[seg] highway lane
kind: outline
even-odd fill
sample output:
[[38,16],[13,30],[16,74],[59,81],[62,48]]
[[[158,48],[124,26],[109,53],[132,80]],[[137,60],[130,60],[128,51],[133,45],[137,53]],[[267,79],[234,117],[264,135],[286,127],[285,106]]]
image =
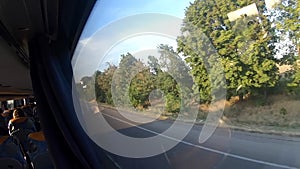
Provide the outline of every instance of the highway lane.
[[[217,169],[274,169],[286,168],[291,169],[300,168],[300,139],[298,138],[252,133],[237,131],[225,127],[217,129],[209,140],[203,144],[199,144],[198,140],[202,125],[195,125],[183,140],[173,148],[165,153],[153,157],[143,158],[128,158],[119,156],[108,152],[109,156],[115,161],[120,168],[129,169],[202,169],[206,169],[210,168]],[[104,109],[98,115],[104,116],[108,123],[119,132],[125,135],[137,138],[145,138],[154,136],[161,133],[169,128],[174,123],[170,120],[159,120],[144,124],[138,124],[126,119],[116,111],[111,109]],[[181,123],[178,129],[186,127],[186,123]],[[176,139],[176,137],[166,136],[169,139]],[[139,118],[148,118],[146,117],[139,116]],[[102,135],[98,137],[104,137]],[[112,145],[114,142],[112,139]]]

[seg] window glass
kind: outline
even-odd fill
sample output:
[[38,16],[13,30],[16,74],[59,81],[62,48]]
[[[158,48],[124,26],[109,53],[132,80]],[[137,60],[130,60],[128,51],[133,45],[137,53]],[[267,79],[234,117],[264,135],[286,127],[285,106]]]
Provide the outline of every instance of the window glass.
[[277,168],[300,168],[300,111],[300,75],[299,58],[300,43],[299,0],[267,0],[263,1],[245,0],[241,1],[225,0],[191,0],[113,1],[103,0],[97,2],[82,33],[73,57],[72,63],[74,75],[73,98],[80,101],[74,107],[83,128],[94,142],[109,153],[114,161],[123,168]]
[[14,107],[14,100],[7,100],[7,108],[9,109],[13,109]]

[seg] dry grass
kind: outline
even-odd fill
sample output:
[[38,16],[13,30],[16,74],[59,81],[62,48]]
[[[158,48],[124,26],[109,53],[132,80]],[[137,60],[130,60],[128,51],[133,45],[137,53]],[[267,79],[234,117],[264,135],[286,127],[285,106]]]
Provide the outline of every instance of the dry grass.
[[249,99],[242,102],[238,102],[227,107],[224,115],[228,118],[231,123],[236,124],[236,123],[252,125],[272,126],[291,127],[300,127],[300,100],[294,100],[284,95],[277,95],[275,96],[270,96],[267,101],[266,105],[261,105],[257,104],[257,99]]

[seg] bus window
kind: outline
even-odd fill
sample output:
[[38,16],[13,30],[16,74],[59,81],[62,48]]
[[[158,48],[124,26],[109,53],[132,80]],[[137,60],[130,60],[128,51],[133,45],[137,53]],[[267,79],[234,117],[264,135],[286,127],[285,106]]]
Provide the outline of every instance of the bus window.
[[[73,99],[80,99],[80,104],[73,105],[84,130],[95,143],[110,154],[112,159],[123,168],[276,168],[300,168],[299,147],[300,124],[299,115],[299,76],[300,70],[298,62],[299,54],[299,0],[265,1],[206,0],[156,1],[117,1],[102,0],[97,2],[82,33],[72,59],[74,80],[73,89]],[[132,166],[129,161],[137,165]]]
[[10,109],[14,109],[14,100],[7,100],[7,108]]

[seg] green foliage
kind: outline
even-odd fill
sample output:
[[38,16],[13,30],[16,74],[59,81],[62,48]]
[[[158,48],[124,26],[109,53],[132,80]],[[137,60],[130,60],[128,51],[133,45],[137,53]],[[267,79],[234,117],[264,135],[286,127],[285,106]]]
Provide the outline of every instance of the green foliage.
[[292,81],[288,85],[292,87],[299,87],[300,81],[300,70],[299,65],[296,60],[299,60],[300,52],[300,24],[299,19],[300,21],[300,1],[298,0],[282,0],[276,7],[273,13],[274,18],[275,16],[276,29],[280,34],[281,36],[280,43],[286,44],[285,40],[291,42],[291,44],[287,44],[288,48],[287,52],[282,59],[281,59],[283,63],[288,63],[293,65],[294,69],[294,73],[292,77]]
[[279,112],[280,115],[285,116],[287,114],[287,110],[285,108],[281,108]]
[[166,101],[167,99],[166,103],[165,108],[167,112],[176,113],[176,115],[179,111],[181,106],[180,101],[180,97],[176,96],[171,93],[167,93],[169,94],[166,94]]
[[152,90],[154,90],[154,83],[153,85],[154,76],[150,71],[149,69],[145,67],[142,71],[141,71],[132,79],[129,90],[129,95],[131,103],[134,107],[138,107],[147,108],[149,105],[149,96]]
[[[221,0],[209,1],[197,0],[187,8],[182,29],[182,36],[178,37],[178,51],[182,53],[186,56],[186,61],[192,69],[191,72],[195,79],[195,84],[194,89],[199,91],[201,100],[208,103],[213,95],[211,92],[212,85],[218,84],[220,87],[222,79],[218,79],[219,71],[214,71],[214,68],[219,68],[223,66],[227,85],[228,95],[242,95],[253,92],[258,88],[263,88],[272,87],[276,85],[278,79],[277,68],[274,59],[273,42],[274,38],[272,37],[274,30],[271,26],[271,24],[267,17],[263,15],[263,2],[256,3],[260,12],[257,16],[244,16],[234,21],[230,22],[227,16],[228,13],[255,2],[250,0],[238,1]],[[217,62],[223,64],[221,66]]]
[[[97,71],[91,79],[87,77],[83,78],[85,88],[79,87],[89,101],[94,98],[91,86],[95,85],[96,98],[100,102],[145,109],[150,105],[149,96],[153,90],[158,89],[163,92],[165,111],[176,115],[183,108],[188,108],[191,101],[199,101],[204,104],[216,99],[217,93],[226,90],[228,99],[235,95],[241,98],[247,95],[257,97],[256,105],[265,105],[268,92],[279,93],[285,92],[287,84],[289,92],[300,96],[300,69],[295,61],[294,72],[289,78],[279,82],[278,70],[274,56],[276,54],[275,45],[278,33],[285,34],[292,40],[295,49],[289,56],[295,59],[299,51],[299,0],[283,0],[281,5],[276,8],[277,16],[267,15],[264,1],[244,0],[240,1],[222,0],[195,0],[186,10],[181,31],[182,35],[177,38],[177,52],[171,47],[167,45],[159,45],[158,48],[160,56],[157,58],[153,56],[148,56],[148,63],[144,64],[129,53],[121,56],[121,60],[118,66],[110,65],[104,72]],[[255,2],[258,8],[259,14],[255,16],[243,16],[231,22],[226,14],[251,4]],[[197,95],[200,100],[191,100],[184,97]],[[178,53],[184,55],[188,68]],[[272,26],[272,17],[276,23],[276,27]]]
[[117,67],[113,65],[109,65],[109,67],[103,72],[98,71],[95,73],[96,75],[95,91],[97,100],[99,102],[110,104],[113,104],[111,89],[111,84],[114,73],[116,71]]
[[[154,83],[156,89],[160,89],[163,93],[165,98],[165,111],[173,113],[178,113],[183,105],[187,104],[181,101],[186,99],[182,98],[185,95],[192,92],[187,89],[192,87],[191,78],[190,80],[186,73],[189,71],[182,60],[173,49],[172,47],[165,45],[161,45],[158,47],[160,55],[158,59],[152,56],[147,57],[149,58],[148,64],[150,65],[150,69],[153,70],[153,74],[155,75]],[[183,92],[186,92],[184,95]]]
[[299,56],[300,42],[300,21],[299,23],[300,17],[300,1],[298,0],[283,0],[278,4],[275,9],[276,15],[276,19],[275,21],[277,30],[283,34],[281,35],[287,35],[289,40],[293,43],[293,46],[291,52],[290,50],[290,57],[294,57],[292,56],[291,55],[294,55]]
[[[165,98],[165,111],[173,113],[179,112],[181,105],[181,100],[182,92],[192,93],[190,91],[184,88],[192,87],[187,85],[181,86],[176,81],[181,81],[186,83],[190,81],[183,72],[188,72],[187,67],[183,66],[183,61],[172,48],[166,45],[161,45],[158,47],[160,55],[158,59],[153,56],[148,56],[148,65],[144,65],[141,61],[136,59],[129,53],[121,56],[121,60],[119,66],[111,66],[103,72],[97,72],[97,83],[96,85],[97,101],[112,104],[113,100],[118,106],[130,107],[132,106],[139,109],[147,108],[150,104],[149,100],[149,96],[152,91],[158,89],[162,91]],[[112,98],[112,89],[114,93],[114,98]],[[179,89],[183,88],[182,91]],[[177,60],[181,60],[181,62]]]
[[291,95],[291,98],[298,100],[300,100],[300,87],[298,86],[288,86],[287,89],[287,93],[290,97]]
[[[140,84],[138,82],[143,79],[139,79],[133,80],[136,78],[140,78],[139,76],[137,77],[135,76],[141,71],[145,68],[145,67],[142,62],[138,60],[133,56],[129,53],[125,54],[127,55],[121,55],[121,60],[118,66],[118,68],[114,74],[114,77],[111,90],[113,90],[114,94],[114,101],[116,105],[127,107],[132,105],[132,103],[134,107],[138,106],[142,101],[138,99],[144,99],[142,98],[137,96],[138,90],[142,90],[139,88],[135,88],[135,87]],[[135,82],[131,85],[132,80],[133,81]],[[132,86],[131,88],[130,90],[130,86]],[[129,89],[129,94],[128,92]]]

